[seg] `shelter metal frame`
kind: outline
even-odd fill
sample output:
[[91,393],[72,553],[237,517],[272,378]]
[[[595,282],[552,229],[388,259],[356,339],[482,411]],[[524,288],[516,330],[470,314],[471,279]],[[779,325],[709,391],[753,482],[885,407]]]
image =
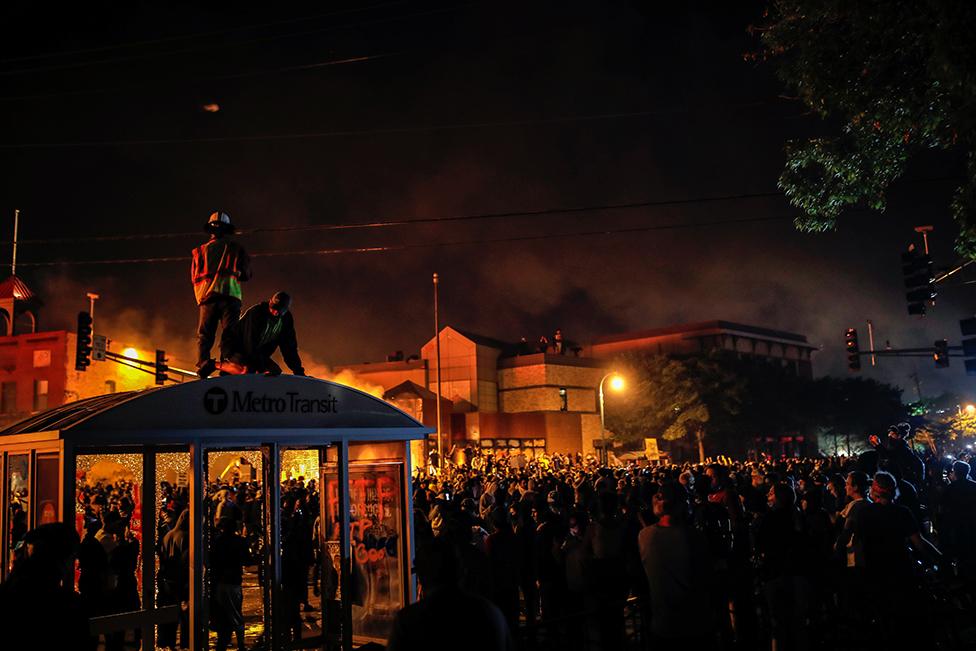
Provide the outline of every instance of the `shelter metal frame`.
[[[8,474],[11,455],[29,454],[29,528],[36,526],[36,455],[57,452],[59,459],[59,520],[75,526],[77,457],[88,454],[142,454],[141,503],[143,507],[141,568],[142,574],[141,611],[99,618],[132,628],[143,628],[143,649],[155,649],[155,625],[176,618],[176,607],[157,607],[155,591],[155,528],[156,453],[182,451],[189,454],[190,562],[190,640],[193,651],[207,649],[208,634],[204,595],[204,500],[207,492],[207,452],[252,449],[262,450],[266,521],[270,543],[266,556],[266,588],[271,590],[272,621],[265,621],[265,631],[274,648],[285,648],[285,627],[278,622],[281,567],[281,497],[280,484],[282,451],[288,449],[319,449],[321,470],[333,463],[326,463],[325,449],[334,447],[339,511],[340,586],[350,586],[353,564],[350,527],[350,444],[386,444],[386,449],[397,450],[396,461],[402,468],[400,500],[403,556],[401,585],[406,603],[416,599],[416,582],[411,572],[414,545],[412,513],[410,441],[425,438],[432,431],[394,406],[349,387],[305,378],[266,378],[254,376],[210,380],[92,399],[50,410],[0,432],[0,531],[6,532],[0,550],[0,579],[10,564],[8,544],[10,485]],[[268,416],[245,415],[214,419],[211,414],[188,414],[215,389],[230,392],[276,391],[283,395],[337,395],[338,404],[350,405],[333,427],[328,416],[285,415],[280,426],[268,425]],[[353,649],[352,600],[341,599],[341,648]],[[125,406],[122,417],[101,427],[99,414],[111,412]],[[140,399],[151,409],[137,417]],[[174,413],[160,413],[169,404]],[[328,643],[323,629],[322,648]],[[181,403],[190,406],[184,410],[176,409]]]

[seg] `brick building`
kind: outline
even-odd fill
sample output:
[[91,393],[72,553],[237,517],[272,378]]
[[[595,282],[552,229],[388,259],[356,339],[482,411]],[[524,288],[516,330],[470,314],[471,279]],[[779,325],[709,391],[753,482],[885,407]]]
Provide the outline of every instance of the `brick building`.
[[[442,430],[450,444],[472,443],[483,448],[521,450],[530,456],[543,449],[553,452],[591,452],[601,435],[597,391],[614,357],[624,352],[643,351],[682,357],[718,349],[765,359],[788,368],[801,377],[812,377],[811,353],[816,349],[803,335],[724,321],[710,321],[598,338],[574,353],[537,352],[524,342],[516,344],[445,326],[440,333],[442,415]],[[422,412],[405,409],[426,424],[436,424],[436,416],[425,412],[436,406],[437,382],[436,337],[422,345],[419,356],[404,360],[401,354],[385,362],[359,364],[342,367],[387,390],[384,397],[396,404],[405,399]]]
[[584,354],[597,359],[608,359],[627,352],[650,352],[679,357],[719,350],[734,352],[740,356],[765,359],[785,366],[798,376],[812,379],[812,353],[818,348],[808,342],[805,336],[793,333],[720,320],[714,320],[596,338],[585,350]]
[[[442,419],[442,430],[453,443],[471,442],[484,448],[522,450],[531,456],[538,450],[577,452],[591,449],[593,439],[599,438],[600,430],[596,399],[596,386],[602,376],[602,362],[591,359],[545,353],[521,354],[517,345],[450,327],[441,330],[441,395],[448,400],[450,417]],[[343,367],[386,389],[385,399],[395,402],[402,391],[397,385],[407,381],[426,388],[432,399],[437,393],[436,337],[422,345],[419,359],[396,360]],[[427,424],[427,418],[422,414],[415,417]]]
[[[17,276],[11,276],[0,284],[0,425],[14,422],[36,412],[88,397],[155,386],[153,375],[113,362],[93,362],[84,373],[75,371],[76,333],[61,330],[40,332],[38,313],[41,301]],[[151,360],[153,352],[126,347],[124,355]]]

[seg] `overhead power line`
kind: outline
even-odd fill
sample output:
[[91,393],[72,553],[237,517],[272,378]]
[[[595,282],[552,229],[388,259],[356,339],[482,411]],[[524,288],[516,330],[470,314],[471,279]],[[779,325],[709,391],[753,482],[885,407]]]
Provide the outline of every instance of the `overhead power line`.
[[208,38],[289,24],[304,22],[354,13],[358,13],[405,4],[405,0],[395,1],[362,7],[346,9],[317,14],[239,26],[230,28],[150,39],[89,48],[40,53],[0,59],[0,65],[29,61],[99,53],[204,38]]
[[[343,248],[256,252],[250,255],[255,258],[265,257],[355,254],[389,252],[455,246],[523,242],[545,240],[644,233],[656,231],[675,230],[788,220],[794,219],[791,215],[772,216],[706,221],[690,223],[677,223],[648,226],[533,235],[522,235],[491,238],[477,238],[473,239]],[[167,256],[158,257],[36,262],[17,263],[26,267],[75,266],[86,265],[113,265],[182,262],[190,261],[190,256]]]
[[[540,216],[563,215],[593,212],[688,205],[779,197],[784,194],[779,191],[660,200],[653,200],[593,205],[545,208],[533,210],[510,211],[409,219],[401,219],[341,224],[307,224],[237,230],[237,235],[245,235],[321,231],[357,230],[419,225]],[[54,244],[170,239],[201,236],[201,230],[194,231],[77,237],[29,239],[18,239],[18,245]],[[0,245],[12,245],[13,241],[0,241]]]
[[47,99],[57,97],[78,96],[146,89],[161,90],[177,86],[188,85],[286,72],[312,70],[354,63],[360,63],[399,55],[401,53],[381,53],[379,54],[355,56],[310,63],[256,70],[252,70],[205,77],[198,77],[172,81],[123,86],[97,88],[13,96],[0,96],[0,102],[39,99]]
[[[61,142],[1,143],[0,149],[24,149],[129,146],[237,142],[256,142],[382,135],[391,135],[472,129],[482,129],[527,126],[622,119],[634,119],[674,113],[680,109],[671,108],[650,110],[581,115],[517,120],[476,122],[400,127],[343,130],[284,134],[268,134],[245,136],[222,136],[199,138],[144,139]],[[767,102],[750,102],[736,105],[728,105],[727,109],[759,107]]]
[[354,27],[393,22],[451,12],[470,7],[474,3],[470,4],[434,9],[403,15],[373,20],[347,23],[308,30],[266,36],[233,43],[211,43],[206,45],[166,51],[142,53],[110,58],[55,65],[9,70],[0,70],[0,77],[27,75],[33,73],[77,69],[112,63],[164,57],[212,50],[220,48],[238,47],[288,38],[293,38]]

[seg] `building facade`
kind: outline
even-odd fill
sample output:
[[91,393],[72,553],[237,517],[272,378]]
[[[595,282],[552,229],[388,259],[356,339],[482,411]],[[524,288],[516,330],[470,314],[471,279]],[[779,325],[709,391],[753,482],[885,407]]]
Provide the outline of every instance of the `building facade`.
[[[61,330],[39,331],[38,309],[42,303],[19,278],[12,276],[0,284],[0,391],[0,425],[14,422],[35,413],[73,401],[105,394],[147,388],[156,385],[152,374],[113,361],[93,361],[84,373],[75,370],[77,338],[75,333]],[[125,348],[125,355],[137,359],[152,359],[154,351]]]
[[[812,378],[812,352],[817,349],[803,335],[725,321],[709,321],[598,338],[574,353],[537,352],[522,344],[510,343],[451,327],[442,328],[440,336],[442,431],[448,449],[470,445],[492,450],[522,451],[529,459],[541,451],[565,453],[592,453],[602,435],[597,388],[617,355],[630,352],[646,352],[681,357],[717,350],[732,351],[741,356],[760,358],[783,366],[801,377]],[[428,411],[437,401],[437,337],[422,345],[419,358],[343,366],[367,381],[384,386],[386,400]],[[436,423],[436,417],[416,410],[406,410],[424,424]],[[449,419],[442,416],[449,409]]]
[[597,359],[609,359],[624,353],[635,352],[648,352],[678,357],[704,353],[715,350],[734,352],[739,356],[763,359],[782,365],[800,377],[813,379],[812,354],[818,348],[809,343],[804,335],[760,327],[719,320],[714,320],[596,338],[586,349],[584,354]]

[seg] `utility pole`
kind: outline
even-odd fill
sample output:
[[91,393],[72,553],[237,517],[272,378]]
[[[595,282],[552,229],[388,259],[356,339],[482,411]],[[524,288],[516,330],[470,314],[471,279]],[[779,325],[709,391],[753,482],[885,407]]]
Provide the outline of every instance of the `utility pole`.
[[437,399],[436,406],[437,431],[438,475],[439,479],[442,473],[443,463],[442,429],[441,420],[441,356],[439,330],[439,299],[438,295],[439,277],[436,271],[433,275],[434,301],[434,318],[435,334]]
[[929,250],[928,239],[927,235],[935,229],[932,225],[924,225],[922,226],[918,226],[914,228],[915,232],[920,233],[923,238],[924,254],[929,256]]
[[870,359],[872,366],[876,366],[876,357],[873,351],[875,350],[873,331],[873,325],[872,320],[868,319],[867,321],[867,325],[869,337],[869,343],[871,351],[872,351]]
[[922,401],[922,393],[921,389],[919,376],[916,367],[908,377],[914,381],[918,401]]
[[100,298],[99,294],[91,292],[88,292],[86,295],[90,302],[90,307],[89,314],[92,320],[92,335],[94,338],[94,309],[95,301]]
[[17,243],[18,238],[19,218],[19,209],[15,209],[14,213],[14,227],[12,247],[12,256],[11,275],[16,276]]

